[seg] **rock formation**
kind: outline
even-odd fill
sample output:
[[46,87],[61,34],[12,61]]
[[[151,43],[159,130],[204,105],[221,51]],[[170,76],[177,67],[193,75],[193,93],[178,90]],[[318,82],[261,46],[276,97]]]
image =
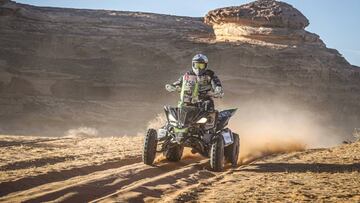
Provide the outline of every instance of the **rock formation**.
[[217,40],[240,41],[246,41],[250,43],[268,42],[273,43],[279,43],[284,45],[288,45],[304,43],[310,43],[317,44],[321,46],[325,46],[318,36],[304,30],[309,24],[309,20],[299,11],[290,5],[286,3],[273,0],[260,0],[237,7],[230,7],[217,9],[209,12],[205,17],[205,22],[213,27]]
[[163,104],[175,104],[178,96],[164,92],[164,84],[173,81],[189,68],[190,60],[195,53],[202,52],[210,57],[210,67],[218,73],[224,84],[225,92],[224,103],[234,105],[241,108],[241,103],[250,99],[265,100],[285,97],[289,100],[301,103],[310,109],[316,109],[322,115],[328,115],[338,123],[346,123],[349,128],[360,122],[360,104],[359,69],[349,64],[336,50],[328,49],[319,37],[304,30],[309,22],[300,12],[287,4],[274,1],[258,1],[243,6],[220,9],[211,12],[204,18],[182,17],[147,13],[36,7],[8,1],[0,1],[0,133],[55,135],[61,134],[71,128],[86,126],[99,129],[100,134],[113,135],[131,134],[144,130],[148,121],[161,112]]

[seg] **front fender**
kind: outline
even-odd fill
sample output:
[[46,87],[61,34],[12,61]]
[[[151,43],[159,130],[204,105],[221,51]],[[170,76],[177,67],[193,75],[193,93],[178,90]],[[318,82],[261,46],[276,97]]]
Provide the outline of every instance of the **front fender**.
[[212,142],[216,141],[215,140],[220,138],[223,139],[224,143],[224,147],[228,146],[232,144],[233,144],[234,140],[232,131],[229,129],[225,129],[223,130],[217,134],[213,137]]

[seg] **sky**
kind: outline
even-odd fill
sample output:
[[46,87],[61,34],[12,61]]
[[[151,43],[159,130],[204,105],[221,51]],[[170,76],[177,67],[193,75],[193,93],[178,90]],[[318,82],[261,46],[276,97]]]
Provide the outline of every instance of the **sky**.
[[[327,47],[337,49],[351,64],[360,66],[360,32],[360,0],[281,0],[292,5],[303,13],[309,19],[310,23],[306,30],[320,35],[321,39],[326,43]],[[137,11],[157,13],[183,16],[202,17],[210,10],[222,7],[231,6],[237,6],[246,3],[251,2],[251,0],[164,0],[16,0],[16,2],[40,6],[62,7],[69,8],[104,9],[109,10],[132,11]]]

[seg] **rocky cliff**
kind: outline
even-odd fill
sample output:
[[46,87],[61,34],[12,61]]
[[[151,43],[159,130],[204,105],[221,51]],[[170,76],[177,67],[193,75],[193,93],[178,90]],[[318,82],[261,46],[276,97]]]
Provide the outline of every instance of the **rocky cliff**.
[[9,1],[0,1],[0,133],[13,133],[62,134],[66,129],[82,126],[96,127],[106,134],[113,135],[137,132],[144,129],[148,121],[161,112],[162,104],[175,103],[177,96],[166,93],[163,88],[165,84],[176,79],[189,68],[191,57],[199,51],[209,55],[211,68],[218,73],[224,84],[226,96],[222,103],[240,106],[245,100],[270,100],[280,98],[306,106],[310,110],[315,109],[321,114],[327,115],[338,124],[350,129],[360,123],[360,82],[359,69],[349,64],[336,50],[328,49],[318,36],[303,30],[309,23],[305,16],[290,5],[280,2],[269,0],[255,2],[238,7],[231,7],[210,11],[205,18],[194,18],[147,13],[34,7]]
[[299,11],[286,3],[270,0],[263,0],[261,1],[257,1],[237,7],[230,7],[217,9],[209,12],[205,18],[205,22],[213,27],[217,40],[230,41],[244,41],[261,45],[265,42],[272,44],[292,45],[301,44],[314,44],[320,46],[325,46],[318,36],[304,30],[309,24],[309,20]]

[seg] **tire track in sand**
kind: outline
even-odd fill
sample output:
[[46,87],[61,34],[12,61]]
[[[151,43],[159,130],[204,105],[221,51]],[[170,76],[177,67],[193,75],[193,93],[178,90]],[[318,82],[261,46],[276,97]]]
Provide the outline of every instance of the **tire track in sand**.
[[125,165],[133,164],[138,162],[141,160],[141,156],[132,156],[119,160],[106,162],[102,164],[98,165],[88,165],[79,167],[71,168],[64,170],[57,171],[53,171],[35,176],[30,176],[11,181],[4,182],[0,182],[0,197],[16,192],[27,190],[35,187],[54,182],[59,182],[79,176],[84,176],[95,172],[108,170],[109,169],[113,169],[121,167]]
[[145,165],[142,163],[137,163],[123,166],[118,168],[99,171],[85,175],[74,177],[61,181],[44,184],[24,191],[16,192],[0,198],[0,201],[11,202],[42,202],[49,201],[72,202],[87,202],[92,201],[97,202],[109,200],[124,201],[137,201],[145,199],[160,198],[162,195],[170,193],[179,188],[185,187],[196,184],[202,179],[206,179],[215,175],[206,169],[208,161],[198,157],[191,158],[186,158],[177,163],[161,162],[154,167]]
[[[156,200],[156,201],[163,197],[163,195],[167,195],[172,193],[181,188],[187,187],[190,185],[194,185],[198,184],[200,180],[209,178],[215,176],[215,174],[208,171],[208,160],[203,160],[199,159],[194,163],[183,166],[175,164],[176,168],[169,167],[165,172],[151,178],[147,178],[140,180],[120,189],[113,193],[95,200],[91,202],[106,202],[110,201],[114,202],[138,202]],[[158,167],[161,168],[165,166],[163,165]]]

